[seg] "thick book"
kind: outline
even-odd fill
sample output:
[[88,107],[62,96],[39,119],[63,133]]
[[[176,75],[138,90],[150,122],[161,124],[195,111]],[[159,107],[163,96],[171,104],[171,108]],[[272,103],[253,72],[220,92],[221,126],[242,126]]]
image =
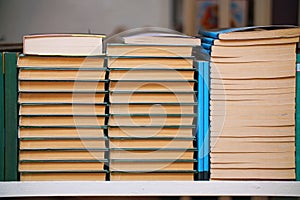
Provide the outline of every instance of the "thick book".
[[0,181],[4,181],[5,177],[5,167],[4,169],[5,163],[5,142],[5,138],[4,119],[4,108],[5,110],[4,102],[4,98],[5,94],[4,89],[4,75],[3,56],[2,58],[3,54],[1,52],[0,54],[0,94]]
[[148,33],[142,33],[133,35],[125,36],[122,38],[125,44],[157,44],[176,45],[187,45],[198,46],[202,43],[200,39],[185,35],[172,33],[166,33],[152,32]]
[[96,56],[103,55],[102,42],[104,35],[86,34],[42,34],[38,35],[27,35],[23,37],[23,53],[29,55],[46,55],[75,56]]
[[4,81],[5,85],[5,133],[6,131],[5,138],[5,181],[18,181],[18,139],[17,141],[18,135],[18,106],[17,102],[18,102],[17,69],[17,53],[4,53],[4,57],[5,77]]
[[142,57],[146,56],[161,57],[172,57],[177,58],[184,57],[188,57],[192,56],[192,54],[193,46],[187,45],[151,45],[133,44],[111,43],[107,45],[107,55],[110,56],[138,56]]
[[298,37],[300,34],[300,28],[296,26],[282,25],[273,25],[269,26],[262,26],[242,27],[225,29],[211,30],[204,30],[200,29],[198,33],[203,36],[217,39],[226,40],[237,40],[258,39],[272,38],[289,37]]

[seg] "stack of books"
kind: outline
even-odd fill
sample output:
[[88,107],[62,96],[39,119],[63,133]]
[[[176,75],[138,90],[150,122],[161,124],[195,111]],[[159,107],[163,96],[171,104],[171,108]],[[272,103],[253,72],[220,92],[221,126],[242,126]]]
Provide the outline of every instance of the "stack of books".
[[296,44],[299,40],[300,28],[288,26],[269,26],[267,27],[251,27],[231,29],[219,31],[199,31],[202,37],[202,48],[210,54],[211,80],[210,104],[211,125],[210,129],[211,133],[210,175],[212,180],[295,180],[295,78]]
[[180,38],[175,37],[167,44],[161,44],[154,40],[133,40],[120,44],[108,44],[107,48],[109,75],[110,82],[109,87],[110,115],[108,123],[108,131],[110,154],[110,180],[114,181],[131,180],[194,180],[195,167],[194,150],[194,135],[196,110],[195,85],[195,69],[193,65],[192,49],[194,45],[200,45],[200,39],[188,38],[193,44],[179,44]]
[[102,52],[102,45],[103,35],[74,35],[59,34],[55,35],[32,35],[24,37],[24,54],[19,57],[18,61],[19,75],[19,96],[18,101],[20,106],[19,111],[19,169],[21,181],[52,180],[90,180],[105,181],[107,172],[104,164],[108,162],[105,156],[107,151],[105,131],[106,108],[105,97],[106,72],[105,57]]

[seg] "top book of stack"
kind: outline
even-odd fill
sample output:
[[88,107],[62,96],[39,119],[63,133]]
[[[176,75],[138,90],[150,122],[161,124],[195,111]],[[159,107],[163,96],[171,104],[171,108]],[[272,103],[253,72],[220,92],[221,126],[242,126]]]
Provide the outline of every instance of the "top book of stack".
[[145,34],[140,34],[129,36],[122,37],[123,43],[111,43],[107,45],[107,54],[110,56],[131,56],[154,57],[192,57],[192,51],[194,46],[200,46],[202,41],[198,38],[196,38],[189,36],[176,34],[162,33],[143,33]]
[[102,41],[105,36],[97,34],[41,34],[39,35],[30,35],[24,36],[23,40],[24,46],[23,53],[27,55],[35,55],[56,56],[98,56],[103,55],[103,48]]

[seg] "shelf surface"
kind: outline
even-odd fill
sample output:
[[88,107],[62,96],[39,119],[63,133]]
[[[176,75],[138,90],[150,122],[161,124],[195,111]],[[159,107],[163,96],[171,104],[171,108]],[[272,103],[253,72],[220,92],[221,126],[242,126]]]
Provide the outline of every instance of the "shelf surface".
[[60,196],[284,196],[295,197],[300,196],[300,182],[282,181],[202,181],[189,182],[185,181],[134,181],[107,182],[89,181],[77,181],[73,182],[69,181],[57,181],[53,182],[47,181],[43,182],[0,182],[0,197],[9,197]]

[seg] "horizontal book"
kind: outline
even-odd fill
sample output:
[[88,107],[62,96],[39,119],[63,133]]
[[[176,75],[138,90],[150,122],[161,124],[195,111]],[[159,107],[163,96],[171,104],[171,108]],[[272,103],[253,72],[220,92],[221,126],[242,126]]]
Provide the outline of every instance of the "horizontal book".
[[42,172],[22,172],[20,175],[20,180],[23,181],[105,181],[107,172],[105,171],[101,171],[103,172]]
[[152,69],[158,68],[165,69],[163,68],[172,69],[189,69],[193,68],[193,61],[194,57],[180,57],[176,58],[172,57],[168,58],[169,57],[149,57],[145,56],[141,57],[127,56],[122,56],[114,57],[109,55],[108,60],[108,65],[107,63],[108,68],[112,69],[115,68],[141,68],[145,69],[150,68],[154,68]]
[[26,161],[26,162],[21,160],[19,163],[19,172],[24,172],[22,171],[28,172],[33,171],[33,172],[54,171],[52,172],[59,171],[71,171],[69,172],[76,171],[81,171],[79,170],[86,171],[94,171],[96,172],[104,169],[104,164],[105,160],[94,160],[88,161],[71,160],[53,161],[46,160],[42,161],[43,160],[35,161]]
[[193,125],[195,115],[191,114],[191,115],[186,114],[184,115],[177,115],[173,114],[175,115],[156,115],[158,116],[152,115],[129,115],[123,116],[125,115],[111,115],[109,119],[108,125],[112,126],[125,125],[145,126],[158,125]]
[[170,80],[185,81],[194,79],[194,75],[195,71],[193,70],[181,70],[175,69],[177,70],[163,69],[134,69],[136,70],[125,68],[127,69],[115,69],[110,71],[109,74],[109,79],[112,80],[154,80],[159,80],[157,81],[165,80],[163,81]]
[[299,41],[299,37],[290,37],[284,38],[286,37],[280,38],[273,38],[255,39],[256,40],[251,39],[241,40],[221,40],[208,37],[201,37],[202,45],[204,44],[208,44],[218,46],[254,46],[258,45],[275,44],[283,44],[296,43]]
[[92,56],[103,55],[102,41],[105,35],[88,34],[42,34],[38,35],[27,35],[23,37],[23,53],[30,55],[57,55],[78,56]]
[[105,142],[104,138],[91,139],[81,138],[73,138],[68,139],[68,138],[63,139],[57,138],[58,139],[52,138],[45,139],[43,138],[21,138],[20,141],[20,150],[39,149],[39,150],[44,149],[61,149],[59,150],[75,148],[76,149],[82,149],[97,148],[101,149],[106,148]]
[[103,115],[105,114],[106,104],[100,104],[96,105],[90,104],[83,105],[85,104],[21,104],[21,105],[19,109],[19,115],[41,115],[45,116],[50,115]]
[[136,103],[113,103],[109,105],[109,109],[111,114],[144,114],[148,113],[153,114],[164,114],[162,113],[171,114],[193,114],[196,103],[181,103],[175,104],[169,103],[171,104],[165,103],[147,103],[149,104],[144,103],[140,104]]
[[106,128],[105,126],[101,128],[85,128],[75,127],[71,128],[61,127],[57,128],[53,127],[49,128],[42,127],[36,128],[38,127],[24,128],[20,127],[19,130],[19,137],[22,138],[27,138],[31,137],[34,138],[51,137],[56,138],[63,137],[61,138],[67,137],[71,137],[76,138],[74,137],[85,138],[93,137],[91,138],[100,137],[100,138],[104,137],[104,129]]
[[19,96],[18,102],[22,104],[23,103],[103,103],[104,101],[105,93],[60,93],[59,95],[56,93],[48,93],[36,92],[34,93],[20,93]]
[[104,70],[85,70],[71,69],[65,70],[67,69],[55,70],[51,69],[51,70],[47,69],[43,70],[44,69],[31,69],[25,68],[27,69],[20,69],[19,72],[19,80],[43,80],[47,81],[48,80],[74,80],[72,81],[79,80],[90,80],[94,81],[103,80],[105,79],[106,71]]
[[80,68],[78,69],[87,68],[103,68],[104,66],[105,56],[95,56],[85,57],[79,56],[81,57],[69,56],[32,56],[26,55],[26,56],[21,54],[18,59],[18,60],[17,64],[19,68],[37,68],[35,67],[42,68]]
[[104,126],[105,124],[105,116],[76,116],[72,115],[70,116],[21,116],[19,120],[19,125],[22,126],[39,126],[37,127],[46,126],[48,127],[53,126],[81,126]]
[[121,127],[117,126],[115,127],[109,127],[108,130],[108,136],[111,137],[154,137],[152,136],[159,137],[192,137],[193,135],[193,127],[191,126],[186,126],[188,127],[183,126],[167,127],[140,127],[136,126],[128,127],[121,126]]
[[177,160],[163,161],[156,162],[148,160],[130,161],[132,160],[127,161],[123,161],[113,160],[114,161],[110,161],[110,171],[127,171],[136,170],[147,171],[168,170],[193,170],[194,168],[194,162],[190,161],[182,161],[182,162]]
[[101,160],[105,159],[105,154],[106,150],[91,150],[93,151],[85,150],[75,150],[69,149],[71,150],[21,150],[19,153],[19,160]]
[[180,159],[186,159],[190,160],[194,158],[194,150],[190,149],[181,149],[183,150],[177,149],[154,149],[150,150],[142,149],[141,150],[137,149],[121,149],[111,148],[110,151],[110,158],[117,159],[145,159],[149,160],[154,159],[163,159],[161,160],[167,159],[171,159],[175,160]]
[[194,179],[194,173],[193,171],[189,172],[185,172],[179,171],[171,172],[165,171],[167,172],[157,172],[155,171],[150,173],[142,172],[131,172],[133,173],[127,172],[112,172],[110,175],[110,180],[113,181],[193,181]]
[[[210,48],[211,52],[210,56],[220,58],[220,57],[225,58],[243,58],[245,57],[250,60],[251,59],[259,59],[257,55],[263,55],[272,61],[278,60],[278,59],[277,55],[281,54],[285,56],[286,60],[290,60],[294,59],[295,56],[293,50],[295,50],[295,46],[296,42],[291,44],[267,45],[249,46],[240,46],[236,47],[226,46],[211,46]],[[213,58],[210,60],[214,61],[214,59]],[[281,58],[283,57],[278,57]]]
[[194,45],[196,46],[201,44],[201,40],[200,39],[185,35],[170,33],[140,33],[142,34],[138,34],[126,36],[122,37],[124,43],[129,44],[156,44],[175,45]]
[[123,92],[111,92],[110,95],[110,102],[113,103],[121,103],[142,102],[163,103],[194,103],[195,101],[195,93],[193,92],[178,92],[174,93],[170,92],[140,92],[142,91],[135,92],[131,92],[125,91]]
[[[282,168],[284,169],[211,169],[210,174],[211,180],[294,180],[295,178],[295,169],[286,169]],[[242,172],[243,176],[240,176]]]
[[125,44],[109,43],[111,44],[107,44],[107,55],[110,56],[146,56],[167,57],[189,57],[193,54],[192,53],[193,46],[187,45],[145,45],[129,44]]
[[174,91],[172,92],[181,91],[194,91],[194,89],[195,81],[177,81],[179,82],[171,81],[137,81],[131,80],[133,81],[125,80],[120,80],[118,81],[110,81],[109,87],[111,92],[112,91],[124,91],[128,90],[137,91]]
[[188,148],[193,148],[193,140],[192,138],[178,139],[177,138],[167,139],[140,138],[129,138],[131,139],[121,138],[119,139],[115,138],[117,139],[110,139],[109,143],[109,147],[112,148],[162,148],[185,148],[190,149]]
[[249,79],[272,78],[281,78],[293,76],[296,74],[292,69],[295,62],[294,60],[284,60],[282,61],[259,62],[240,63],[236,64],[230,63],[216,63],[210,64],[211,70],[211,78],[216,79],[228,79],[237,80],[242,79],[244,80]]
[[24,81],[19,81],[19,92],[33,92],[40,91],[51,92],[49,91],[56,92],[70,92],[93,91],[97,92],[101,91],[105,91],[105,81],[92,82],[84,81],[34,81],[22,80]]
[[258,39],[271,38],[292,37],[298,37],[300,34],[300,28],[296,26],[284,25],[272,25],[270,26],[260,26],[244,27],[232,28],[215,30],[209,31],[203,30],[199,30],[199,34],[204,36],[207,37],[224,40],[237,40]]

